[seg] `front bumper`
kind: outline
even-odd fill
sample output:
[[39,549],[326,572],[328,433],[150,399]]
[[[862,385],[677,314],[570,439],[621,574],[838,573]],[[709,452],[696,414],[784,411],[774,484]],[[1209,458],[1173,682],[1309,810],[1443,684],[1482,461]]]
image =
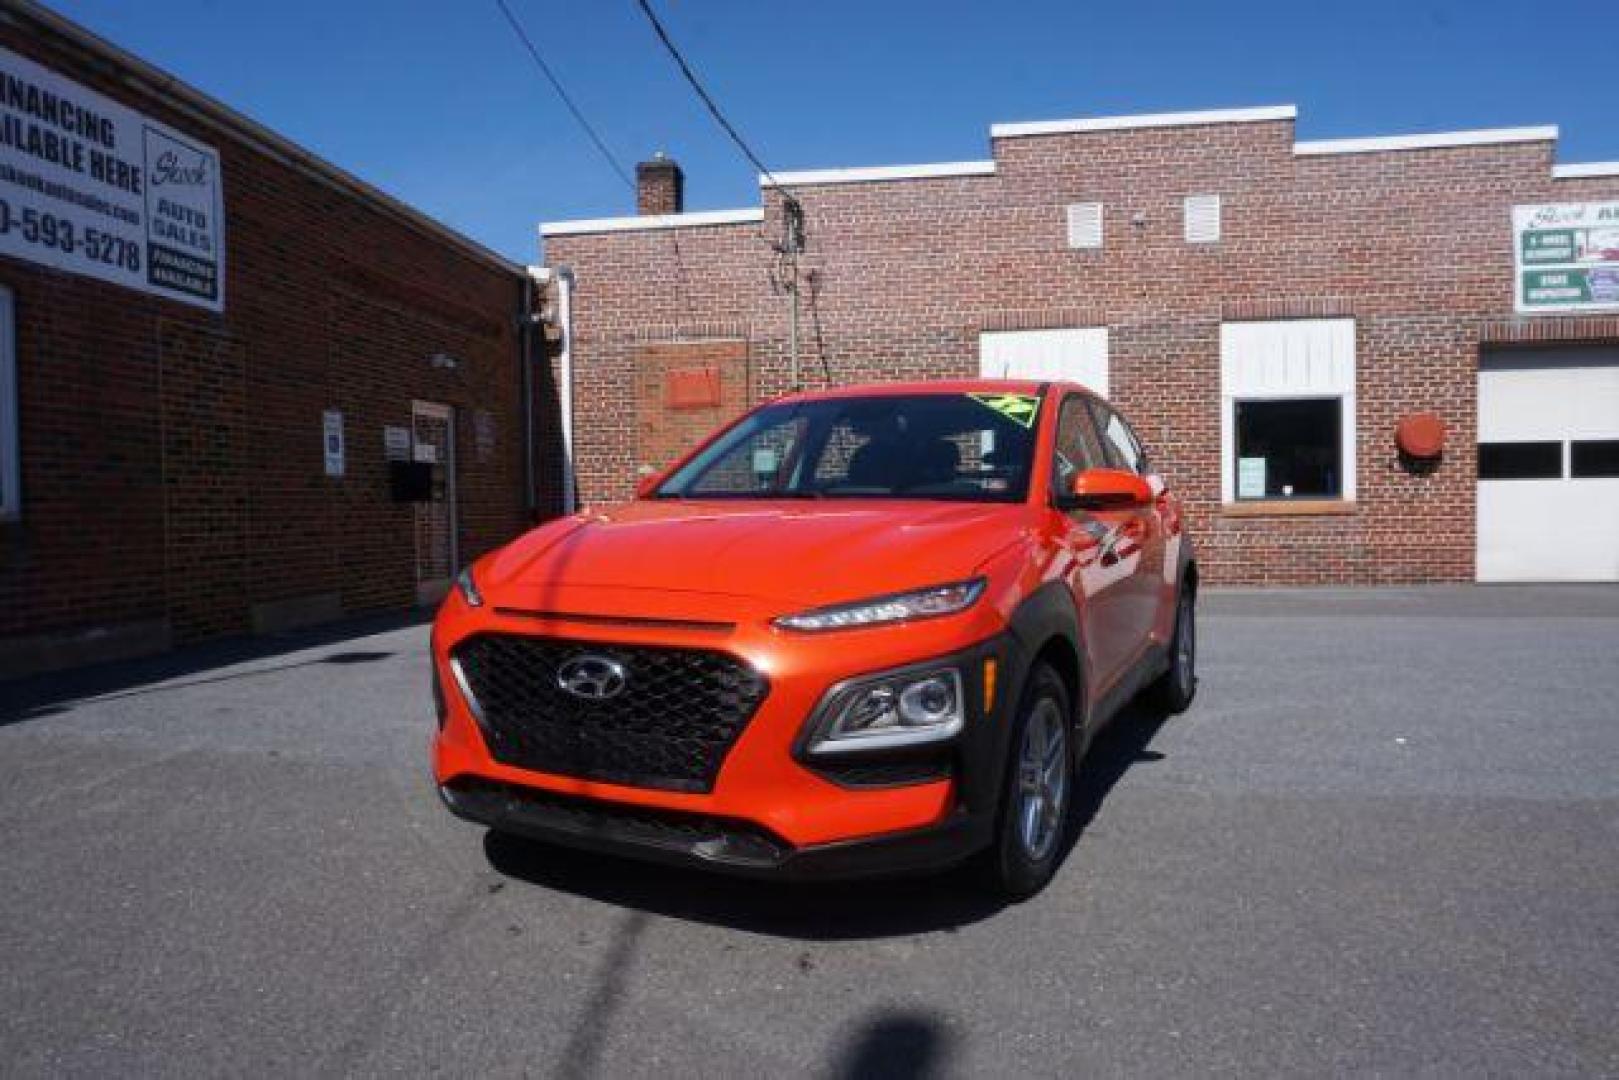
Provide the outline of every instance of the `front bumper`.
[[[628,786],[513,767],[492,758],[478,721],[451,680],[447,661],[457,636],[436,634],[434,652],[446,693],[443,724],[434,748],[435,777],[442,797],[454,814],[498,830],[572,846],[661,861],[779,878],[854,877],[923,871],[959,863],[989,842],[1005,766],[1006,720],[1018,698],[1025,659],[1016,636],[999,631],[964,649],[938,624],[907,635],[862,634],[861,670],[849,669],[852,643],[829,634],[811,643],[789,642],[773,652],[738,641],[733,652],[771,673],[771,692],[726,757],[712,791],[697,793]],[[847,678],[918,663],[958,663],[964,675],[968,720],[955,741],[919,753],[875,751],[822,760],[804,754],[804,724],[827,689]],[[993,703],[985,705],[983,661],[995,657],[1000,675]]]
[[935,824],[875,836],[795,847],[750,822],[675,811],[650,811],[626,805],[551,794],[517,785],[462,780],[438,788],[445,805],[459,817],[495,830],[585,850],[657,862],[781,880],[825,880],[893,876],[940,870],[959,864],[988,843],[991,818],[960,808]]

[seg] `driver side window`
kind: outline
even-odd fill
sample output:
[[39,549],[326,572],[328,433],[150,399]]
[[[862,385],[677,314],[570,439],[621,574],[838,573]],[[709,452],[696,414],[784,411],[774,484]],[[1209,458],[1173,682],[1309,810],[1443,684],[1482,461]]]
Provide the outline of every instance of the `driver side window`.
[[1145,476],[1150,471],[1145,454],[1131,429],[1118,413],[1099,401],[1092,401],[1097,426],[1101,431],[1110,466]]
[[1075,476],[1088,469],[1107,465],[1104,450],[1098,438],[1084,395],[1071,393],[1063,402],[1056,429],[1051,487],[1054,494],[1067,491]]

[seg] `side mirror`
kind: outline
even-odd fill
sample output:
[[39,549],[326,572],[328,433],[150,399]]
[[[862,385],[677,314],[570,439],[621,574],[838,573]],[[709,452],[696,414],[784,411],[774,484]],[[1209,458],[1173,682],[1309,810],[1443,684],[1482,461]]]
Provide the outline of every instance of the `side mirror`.
[[635,483],[634,492],[636,499],[642,499],[649,498],[656,490],[660,476],[654,473],[640,476]]
[[1147,479],[1129,471],[1109,468],[1091,468],[1074,477],[1070,491],[1056,500],[1060,509],[1086,509],[1091,510],[1131,508],[1148,504],[1154,500],[1152,487]]

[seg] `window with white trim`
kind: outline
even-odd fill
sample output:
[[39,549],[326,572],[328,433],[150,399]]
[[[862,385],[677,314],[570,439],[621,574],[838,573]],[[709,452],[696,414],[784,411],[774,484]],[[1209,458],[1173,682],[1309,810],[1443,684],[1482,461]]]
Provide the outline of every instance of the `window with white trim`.
[[1222,496],[1225,503],[1300,500],[1355,500],[1355,331],[1353,319],[1301,319],[1288,321],[1225,323],[1221,329]]
[[18,394],[13,295],[9,289],[0,286],[0,521],[15,521],[21,515],[20,467],[20,438],[18,412]]

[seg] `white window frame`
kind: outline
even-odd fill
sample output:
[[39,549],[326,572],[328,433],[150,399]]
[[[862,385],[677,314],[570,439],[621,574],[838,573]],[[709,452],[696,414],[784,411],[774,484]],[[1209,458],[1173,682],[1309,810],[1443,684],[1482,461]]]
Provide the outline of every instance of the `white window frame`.
[[[1357,455],[1355,323],[1353,319],[1296,319],[1288,320],[1222,323],[1221,330],[1221,498],[1224,505],[1236,504],[1236,403],[1333,398],[1341,400],[1340,448],[1342,475],[1338,497],[1300,497],[1298,502],[1355,502],[1357,487]],[[1244,505],[1263,501],[1250,499]]]
[[18,379],[17,374],[14,295],[9,288],[0,285],[0,472],[0,521],[13,522],[21,518],[21,475],[20,460],[21,444],[18,405]]

